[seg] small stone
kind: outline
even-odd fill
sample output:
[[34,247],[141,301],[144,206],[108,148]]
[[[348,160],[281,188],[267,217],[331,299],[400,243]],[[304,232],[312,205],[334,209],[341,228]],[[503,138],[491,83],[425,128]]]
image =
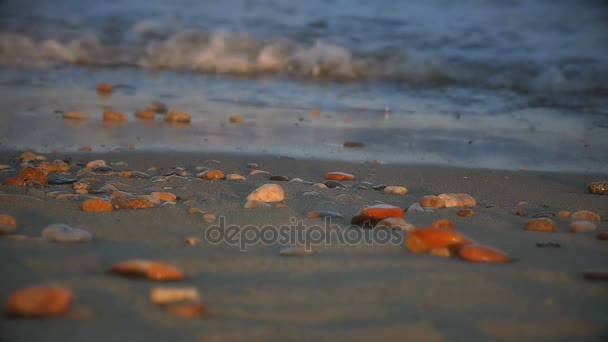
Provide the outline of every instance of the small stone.
[[185,303],[173,304],[166,308],[167,312],[172,315],[176,317],[183,318],[194,318],[199,317],[205,315],[207,311],[206,306],[202,303],[191,303],[187,302],[189,303]]
[[434,222],[431,227],[434,228],[455,229],[455,224],[452,222],[446,219],[442,219]]
[[608,240],[608,232],[602,232],[597,235],[597,239],[602,240]]
[[15,218],[9,215],[5,214],[0,214],[0,234],[10,234],[12,233],[16,230],[17,226]]
[[259,170],[254,170],[250,172],[249,175],[253,176],[262,177],[269,177],[270,175],[270,173],[265,171]]
[[145,278],[158,281],[179,281],[185,278],[184,273],[179,269],[174,266],[162,263],[152,261],[137,259],[133,259],[113,265],[109,270],[110,273],[133,277]]
[[312,191],[307,191],[309,192],[305,192],[302,194],[304,197],[313,196],[318,196],[319,194],[319,193]]
[[293,178],[288,180],[291,182],[295,182],[302,183],[305,181],[303,179],[299,178]]
[[537,213],[531,216],[534,218],[538,218],[543,217],[550,218],[555,217],[555,213],[551,212],[539,212],[541,213]]
[[380,221],[376,224],[374,228],[381,228],[383,227],[389,229],[400,229],[408,232],[414,230],[414,226],[408,223],[402,218],[393,217],[389,217]]
[[201,239],[194,237],[189,237],[184,240],[184,241],[186,245],[193,246],[201,243]]
[[258,169],[259,167],[260,166],[256,163],[248,163],[247,166],[247,168],[254,169]]
[[245,180],[247,179],[243,176],[238,174],[229,174],[227,175],[226,176],[226,180]]
[[202,299],[197,289],[192,287],[173,288],[161,287],[156,287],[151,290],[150,295],[150,300],[155,304],[161,305],[187,301],[194,302],[198,302]]
[[168,110],[168,108],[166,104],[162,103],[163,102],[153,101],[147,108],[147,110],[156,113],[166,113]]
[[343,218],[343,217],[340,213],[332,211],[310,211],[304,216],[309,219],[315,219],[328,217],[335,218]]
[[454,253],[453,252],[450,248],[446,247],[439,247],[437,248],[431,248],[428,252],[428,254],[435,256],[448,258],[452,257]]
[[548,218],[542,217],[540,218],[535,218],[527,222],[525,226],[525,230],[533,231],[546,232],[554,232],[556,231],[556,227],[554,222],[550,219]]
[[457,215],[461,217],[465,217],[469,218],[474,216],[474,211],[470,209],[462,209],[457,212]]
[[156,113],[154,111],[146,110],[139,110],[141,111],[136,111],[134,115],[137,119],[146,120],[154,120],[155,118]]
[[165,122],[176,123],[185,123],[189,124],[191,122],[191,118],[190,114],[183,112],[171,112],[167,114],[166,114],[164,118]]
[[67,112],[64,112],[63,117],[64,119],[69,120],[86,120],[87,118],[87,114],[83,112],[79,111],[71,111]]
[[284,248],[280,251],[280,255],[283,256],[309,256],[314,254],[314,252],[310,249],[306,249],[305,247],[299,246],[289,246]]
[[92,199],[89,199],[84,202],[81,207],[82,211],[89,212],[110,212],[114,209],[113,208],[112,204],[100,198],[96,198]]
[[[142,209],[151,208],[155,206],[157,200],[150,196],[139,196],[133,198],[129,197],[117,198],[111,201],[115,209]],[[118,193],[116,191],[113,195]]]
[[322,183],[317,183],[313,184],[313,188],[314,187],[322,189],[326,189],[328,188],[327,185],[326,185]]
[[59,185],[72,184],[76,182],[76,179],[61,177],[51,177],[53,178],[49,178],[47,182],[48,185]]
[[245,209],[262,208],[270,208],[270,206],[268,203],[258,200],[248,200],[244,206]]
[[319,109],[315,109],[311,111],[310,114],[312,116],[316,117],[320,116],[321,112]]
[[36,154],[32,152],[28,151],[22,153],[18,160],[22,162],[29,163],[27,162],[35,161],[36,159]]
[[28,167],[24,169],[19,173],[18,178],[25,180],[32,180],[38,182],[42,184],[47,184],[48,180],[47,172],[44,170],[37,168],[32,167]]
[[174,194],[167,192],[153,192],[152,191],[151,196],[157,199],[162,202],[176,202],[177,198],[178,197]]
[[594,232],[598,229],[597,228],[595,224],[589,221],[578,220],[570,223],[570,231],[574,233],[585,233]]
[[589,211],[578,211],[572,214],[571,214],[570,218],[574,220],[585,220],[596,221],[600,221],[600,216],[597,214],[593,212]]
[[414,203],[408,207],[406,211],[409,213],[410,212],[430,212],[434,211],[432,209],[424,208],[419,204],[421,203]]
[[344,142],[343,145],[343,147],[348,148],[362,148],[364,147],[364,143],[358,142]]
[[103,120],[107,122],[126,122],[127,120],[127,116],[123,113],[122,113],[109,110],[103,112]]
[[86,152],[91,152],[93,150],[92,147],[88,146],[83,146],[79,148],[79,151]]
[[189,212],[190,215],[204,214],[205,212],[198,208],[197,208],[194,207],[190,208],[188,212]]
[[471,243],[471,240],[452,229],[425,228],[427,229],[417,229],[409,232],[406,241],[406,247],[410,252],[415,254],[426,253],[435,248],[448,248],[456,250],[467,244]]
[[351,174],[340,172],[330,172],[326,173],[325,180],[342,181],[353,181],[355,180],[355,176]]
[[351,224],[359,226],[368,227],[372,227],[382,220],[391,217],[393,217],[405,219],[405,214],[402,209],[397,207],[385,204],[376,204],[365,208],[356,214],[351,220]]
[[225,179],[224,173],[222,171],[216,170],[206,170],[196,176],[202,179],[209,180],[221,180]]
[[491,248],[486,246],[471,244],[466,245],[459,250],[459,254],[460,258],[466,261],[472,262],[485,263],[503,263],[511,261],[507,254],[499,250]]
[[23,179],[19,178],[8,178],[3,181],[3,185],[13,186],[17,186],[22,187],[27,186],[27,181]]
[[244,118],[240,116],[232,116],[229,118],[229,122],[231,123],[235,123],[236,124],[244,122]]
[[208,222],[214,222],[216,220],[216,216],[213,214],[208,213],[203,215],[203,219]]
[[476,200],[471,196],[467,194],[461,193],[463,194],[451,194],[441,194],[437,196],[444,201],[446,207],[475,207],[477,204]]
[[11,166],[10,165],[6,165],[2,164],[1,166],[0,164],[0,171],[13,170]]
[[37,167],[39,168],[47,172],[47,173],[60,172],[67,172],[71,169],[70,165],[60,160],[56,160],[51,163],[47,163],[47,162],[42,163]]
[[86,169],[90,171],[92,171],[97,169],[100,167],[106,166],[106,162],[103,160],[92,160],[94,161],[89,161],[86,166]]
[[268,178],[270,179],[268,180],[275,181],[289,181],[289,178],[284,176],[272,176]]
[[55,199],[60,200],[65,200],[78,201],[80,200],[80,196],[75,194],[60,194],[56,196]]
[[247,201],[256,200],[264,202],[279,202],[284,200],[284,191],[279,185],[275,184],[266,184],[259,187],[249,195],[246,199]]
[[325,183],[326,187],[329,188],[340,188],[347,189],[348,187],[348,186],[344,184],[337,181],[331,180],[327,180]]
[[385,186],[383,190],[384,192],[389,194],[404,195],[407,193],[407,189],[405,187],[399,186]]
[[72,291],[68,288],[55,286],[32,286],[13,292],[8,298],[5,308],[7,315],[15,317],[34,318],[39,318],[57,316],[64,314],[69,311],[73,297]]
[[604,195],[608,195],[608,181],[601,181],[599,182],[595,182],[590,184],[588,188],[588,191],[593,194]]
[[435,196],[429,195],[431,196],[424,196],[420,201],[420,206],[424,207],[437,208],[442,208],[446,207],[445,202],[441,197]]
[[601,280],[605,281],[608,280],[608,271],[584,271],[583,274],[584,278],[588,279],[589,280]]
[[113,86],[109,84],[105,83],[104,83],[97,85],[97,92],[101,94],[106,95],[111,94],[113,90]]
[[92,239],[92,235],[88,232],[79,228],[75,228],[65,224],[52,224],[43,229],[41,233],[41,237],[46,240],[50,242],[69,243],[79,243],[90,242]]
[[570,218],[571,216],[571,212],[567,211],[559,211],[556,213],[556,217],[563,218]]

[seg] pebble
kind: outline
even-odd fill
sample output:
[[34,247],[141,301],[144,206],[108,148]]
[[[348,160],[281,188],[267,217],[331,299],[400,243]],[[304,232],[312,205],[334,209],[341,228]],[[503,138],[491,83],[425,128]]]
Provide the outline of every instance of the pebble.
[[365,146],[364,143],[358,142],[344,142],[343,145],[343,147],[348,148],[363,148]]
[[554,222],[550,219],[548,218],[542,217],[540,218],[535,218],[527,222],[525,226],[525,230],[533,231],[546,232],[554,232],[556,231],[556,227]]
[[247,168],[254,169],[258,169],[259,167],[260,166],[256,163],[249,163],[245,166],[247,166]]
[[232,116],[229,118],[229,122],[232,123],[240,123],[244,122],[244,118],[240,116]]
[[203,214],[205,214],[206,213],[202,210],[198,208],[193,207],[191,208],[190,208],[188,212],[189,212],[190,215]]
[[260,208],[270,208],[270,205],[265,202],[258,200],[248,200],[244,206],[245,209]]
[[311,248],[307,250],[305,247],[301,246],[290,246],[283,248],[280,252],[280,256],[309,256],[314,254],[314,253]]
[[71,111],[67,112],[64,112],[63,117],[64,119],[71,120],[86,120],[87,118],[87,114],[83,112],[79,111]]
[[304,192],[302,195],[306,197],[311,196],[315,196],[319,195],[319,193],[312,191],[307,191],[309,192]]
[[86,169],[90,171],[92,171],[100,167],[105,166],[106,166],[106,162],[103,160],[92,160],[94,161],[89,161],[86,166]]
[[146,110],[139,110],[141,111],[136,111],[134,115],[137,118],[143,120],[154,120],[155,118],[156,113],[154,111]]
[[105,83],[104,83],[97,85],[97,92],[101,94],[107,95],[113,92],[113,86],[109,84]]
[[597,228],[595,224],[589,221],[579,220],[570,223],[570,231],[574,233],[585,233],[594,232],[598,229]]
[[75,194],[60,194],[56,196],[55,199],[60,200],[65,200],[78,201],[80,200],[80,196]]
[[92,239],[92,235],[88,232],[84,230],[77,228],[72,227],[66,224],[52,224],[43,229],[41,233],[41,237],[46,240],[50,242],[69,243],[79,243],[90,242]]
[[532,218],[548,217],[547,218],[555,217],[555,213],[551,212],[540,212],[542,213],[537,213],[533,215],[532,214]]
[[597,239],[602,240],[608,240],[608,232],[602,232],[597,235]]
[[207,310],[205,305],[202,303],[180,303],[171,305],[166,309],[168,313],[174,316],[181,318],[194,318],[199,317],[206,314]]
[[65,287],[53,286],[32,286],[13,292],[8,298],[5,308],[7,315],[15,317],[34,318],[39,318],[57,316],[64,314],[69,311],[73,298],[73,294],[71,290]]
[[194,237],[189,237],[184,240],[184,243],[185,241],[186,245],[193,246],[201,243],[201,239]]
[[150,104],[147,108],[148,111],[151,111],[157,113],[165,113],[169,110],[168,109],[167,105],[161,102],[155,101],[151,103]]
[[390,229],[401,229],[408,232],[413,230],[414,226],[408,223],[402,218],[393,217],[389,217],[382,220],[377,223],[374,227],[375,228],[380,228],[382,227]]
[[600,216],[597,214],[593,212],[589,211],[578,211],[576,212],[571,214],[570,219],[581,220],[600,221]]
[[483,263],[503,263],[511,261],[509,257],[505,252],[489,247],[480,245],[470,244],[466,245],[459,250],[459,257],[465,261]]
[[608,181],[599,181],[601,182],[597,182],[591,183],[588,187],[588,191],[593,194],[604,195],[608,195]]
[[247,179],[243,176],[238,174],[229,174],[227,175],[226,176],[226,180],[245,180]]
[[[117,198],[111,201],[115,209],[142,209],[151,208],[155,206],[157,200],[150,196],[140,196],[132,198],[128,197],[124,198]],[[118,193],[117,191],[113,195]]]
[[93,199],[89,199],[84,202],[83,203],[81,209],[86,212],[110,212],[114,209],[111,203],[107,201],[100,198],[95,198]]
[[317,117],[320,116],[321,112],[319,109],[313,109],[315,110],[311,110],[310,115],[313,116]]
[[310,211],[304,216],[309,219],[315,219],[328,217],[335,218],[343,218],[343,217],[340,213],[333,211]]
[[354,175],[342,172],[330,172],[326,173],[325,180],[342,181],[352,181],[356,180]]
[[468,194],[463,193],[459,194],[454,194],[449,193],[445,194],[441,194],[437,196],[444,201],[446,207],[475,207],[477,204],[476,200]]
[[43,162],[37,167],[43,170],[44,170],[48,173],[57,172],[67,172],[71,169],[70,165],[60,160],[56,160],[51,163]]
[[351,224],[355,225],[369,228],[375,226],[379,222],[384,219],[391,217],[393,217],[405,219],[405,214],[402,209],[397,207],[385,204],[376,204],[365,208],[356,214],[351,220]]
[[158,200],[162,202],[176,202],[177,198],[178,197],[174,194],[167,192],[152,192],[150,195]]
[[305,181],[303,179],[299,178],[293,178],[288,180],[291,182],[295,182],[302,183]]
[[23,152],[19,158],[19,161],[24,162],[28,162],[35,161],[37,156],[36,155],[36,154],[30,151],[25,151],[27,152]]
[[280,185],[274,184],[266,184],[259,187],[249,195],[246,199],[247,201],[256,200],[264,202],[279,202],[284,200],[284,191]]
[[214,222],[216,220],[216,216],[213,214],[208,213],[203,215],[203,219],[207,222]]
[[73,188],[76,193],[81,194],[88,194],[88,193],[91,188],[90,184],[89,184],[82,182],[74,182],[72,185]]
[[389,194],[404,195],[407,193],[407,189],[405,187],[399,186],[387,186],[383,188],[383,190],[384,192]]
[[259,170],[254,170],[250,172],[249,175],[253,176],[264,177],[270,176],[270,173],[265,171]]
[[420,201],[420,206],[424,207],[437,208],[442,208],[446,207],[445,201],[441,198],[437,196],[430,195],[428,196],[424,196]]
[[608,272],[606,271],[584,271],[583,274],[584,277],[589,280],[604,280],[604,281],[608,280]]
[[191,115],[187,113],[183,112],[171,112],[167,114],[166,114],[164,118],[165,122],[176,123],[185,123],[189,124],[191,121]]
[[110,273],[133,277],[145,278],[158,281],[179,281],[185,278],[184,273],[179,269],[174,266],[167,264],[151,261],[139,259],[133,259],[113,265],[109,270]]
[[187,301],[198,302],[202,299],[197,289],[193,287],[172,288],[162,287],[156,287],[151,290],[150,295],[150,299],[152,303],[161,305]]
[[3,181],[3,185],[16,186],[22,187],[27,186],[27,181],[23,179],[19,178],[8,178]]
[[61,177],[51,177],[53,178],[49,178],[47,182],[48,185],[57,185],[72,184],[76,182],[76,179]]
[[451,249],[446,247],[442,247],[438,248],[431,248],[428,252],[428,254],[435,256],[441,257],[448,258],[452,257],[454,253],[453,253]]
[[571,216],[571,212],[567,211],[559,211],[556,213],[556,217],[563,218],[570,218]]
[[457,215],[461,217],[465,217],[469,218],[474,216],[474,211],[470,209],[462,209],[457,212]]
[[206,170],[196,175],[200,178],[207,180],[221,180],[225,179],[225,176],[223,172],[218,170]]
[[340,188],[347,189],[348,187],[348,186],[344,184],[337,181],[331,180],[327,180],[325,183],[326,187],[329,188]]
[[284,176],[272,176],[268,178],[270,179],[268,180],[275,181],[289,181],[289,178]]
[[446,229],[455,229],[455,224],[452,222],[446,219],[442,219],[434,222],[431,227],[433,228]]
[[16,230],[17,226],[16,221],[14,217],[6,214],[0,214],[0,234],[10,234],[12,233]]
[[540,248],[560,248],[561,246],[561,244],[556,242],[538,242],[540,243],[536,243],[536,246]]
[[323,183],[315,183],[314,185],[313,183],[313,187],[314,187],[322,189],[326,189],[329,187]]
[[13,170],[11,166],[9,165],[2,164],[1,166],[0,164],[0,171],[11,170],[11,171]]
[[109,110],[103,112],[103,120],[109,122],[126,122],[127,120],[127,116],[123,113],[122,113]]
[[444,248],[457,249],[471,242],[468,238],[464,236],[452,229],[425,228],[427,229],[417,229],[409,232],[406,241],[406,246],[409,251],[416,254],[425,253],[429,252],[432,248]]
[[47,184],[48,180],[47,172],[44,170],[38,168],[32,167],[28,167],[24,169],[19,173],[18,178],[25,180],[31,180],[36,181],[42,184]]
[[409,212],[416,212],[414,211],[421,212],[430,212],[434,211],[432,209],[424,208],[419,204],[421,203],[414,203],[408,207],[406,211]]

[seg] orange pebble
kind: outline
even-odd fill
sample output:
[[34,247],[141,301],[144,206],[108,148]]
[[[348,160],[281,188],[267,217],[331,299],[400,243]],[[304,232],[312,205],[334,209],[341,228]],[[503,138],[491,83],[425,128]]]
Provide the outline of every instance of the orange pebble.
[[118,122],[125,122],[127,121],[127,117],[126,115],[122,113],[109,110],[103,113],[103,120],[105,121]]
[[81,207],[83,211],[88,212],[109,212],[113,210],[113,209],[112,205],[108,202],[100,198],[97,198],[93,199],[89,199],[84,202]]
[[199,178],[207,180],[222,180],[226,177],[225,176],[223,172],[218,170],[206,170],[198,175]]
[[470,209],[462,209],[457,212],[457,215],[461,217],[465,217],[469,218],[474,216],[474,211]]
[[97,91],[101,94],[106,94],[104,95],[110,94],[113,90],[113,86],[109,84],[105,83],[104,83],[97,85]]
[[159,201],[168,202],[175,202],[177,198],[177,196],[171,193],[167,192],[152,192],[151,195],[153,197],[159,200]]
[[243,117],[237,116],[231,116],[229,119],[230,123],[240,123],[244,122],[244,121]]
[[471,242],[468,238],[451,229],[426,228],[428,229],[422,229],[411,231],[408,235],[406,241],[406,246],[409,251],[416,254],[425,253],[434,248],[444,248],[457,249]]
[[314,117],[320,116],[321,112],[319,109],[315,109],[310,112],[311,116],[316,116]]
[[437,196],[433,196],[431,195],[429,196],[424,196],[419,202],[422,207],[440,208],[444,208],[445,207],[445,203],[442,199]]
[[596,221],[600,221],[600,216],[593,212],[584,210],[582,211],[578,211],[574,213],[572,213],[570,217],[571,219]]
[[470,244],[460,248],[459,255],[461,259],[472,262],[487,263],[503,263],[511,261],[507,254],[499,250],[495,249],[486,246]]
[[154,120],[155,118],[156,113],[152,111],[146,110],[142,110],[140,111],[136,111],[135,113],[135,117],[139,119],[146,120]]
[[446,219],[443,219],[441,220],[436,221],[432,224],[432,228],[437,228],[454,229],[455,227],[454,223]]
[[373,227],[379,222],[384,219],[391,217],[393,217],[405,219],[405,214],[402,209],[397,207],[385,204],[378,204],[371,206],[367,207],[362,210],[354,216],[351,221],[351,224],[359,226]]
[[145,260],[134,259],[119,263],[113,266],[109,270],[108,272],[126,276],[145,278],[158,281],[179,281],[185,278],[184,273],[179,269],[171,265]]
[[48,178],[47,173],[45,170],[38,168],[31,167],[27,167],[21,171],[18,176],[18,178],[25,180],[31,180],[36,181],[42,184],[47,184]]
[[8,178],[3,181],[3,185],[15,186],[19,186],[24,187],[22,186],[27,186],[27,181],[23,179],[19,178]]
[[556,231],[556,227],[554,222],[551,219],[542,217],[540,218],[536,218],[531,220],[527,222],[525,226],[525,230],[545,232],[552,232]]
[[112,202],[113,206],[118,209],[143,209],[150,208],[154,207],[154,203],[150,202],[148,199],[141,197],[137,197],[133,198],[118,198]]
[[172,315],[177,317],[184,318],[193,318],[201,316],[206,314],[207,310],[205,305],[201,303],[190,303],[180,303],[171,305],[167,307],[167,312]]
[[42,286],[33,286],[16,291],[11,294],[8,299],[5,307],[6,312],[9,316],[37,318],[57,316],[66,313],[70,308],[73,297],[73,293],[70,289],[62,287]]
[[343,181],[351,181],[355,180],[355,176],[351,174],[340,172],[327,172],[325,176],[326,180]]
[[15,218],[9,215],[5,214],[0,214],[0,225],[3,225],[8,227],[15,228],[17,224]]
[[185,123],[189,124],[191,122],[191,118],[190,114],[183,112],[171,112],[167,114],[166,114],[164,118],[165,122],[181,123]]

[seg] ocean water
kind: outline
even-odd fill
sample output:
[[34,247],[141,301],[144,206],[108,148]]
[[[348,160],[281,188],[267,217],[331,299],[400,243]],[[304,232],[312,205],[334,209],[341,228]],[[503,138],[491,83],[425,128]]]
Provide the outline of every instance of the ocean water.
[[[378,1],[315,0],[311,1],[245,0],[206,1],[176,0],[74,1],[8,0],[0,2],[0,31],[1,147],[10,148],[70,149],[85,145],[101,148],[134,145],[139,149],[213,151],[283,154],[301,158],[343,159],[356,161],[375,160],[390,163],[431,163],[473,167],[541,169],[606,172],[608,164],[608,2],[555,0],[485,1],[480,0]],[[174,129],[159,122],[149,125],[132,121],[118,128],[101,124],[101,111],[108,107],[130,113],[156,100],[193,114],[192,126]],[[76,109],[96,113],[97,118],[75,128],[61,120],[61,112]],[[99,98],[94,89],[101,81],[119,85],[111,98]],[[240,126],[227,123],[230,115],[245,116],[246,122]],[[346,149],[342,144],[347,141],[363,142],[363,149]],[[322,111],[319,117],[309,115],[315,109]]]

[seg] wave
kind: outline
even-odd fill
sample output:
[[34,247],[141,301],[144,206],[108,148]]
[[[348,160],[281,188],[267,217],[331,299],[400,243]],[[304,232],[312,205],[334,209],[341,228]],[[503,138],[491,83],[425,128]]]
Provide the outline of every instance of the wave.
[[608,94],[608,67],[599,61],[588,59],[557,60],[548,63],[544,61],[505,61],[499,58],[468,59],[399,48],[386,48],[376,51],[358,52],[341,45],[320,40],[304,42],[286,38],[262,39],[249,34],[222,32],[183,31],[173,32],[165,27],[149,21],[140,21],[121,39],[105,40],[94,34],[87,34],[67,39],[36,38],[20,33],[0,32],[0,65],[27,67],[48,67],[60,64],[84,65],[108,67],[127,66],[149,69],[161,69],[249,77],[257,77],[263,75],[274,75],[313,79],[344,81],[378,81],[399,82],[415,85],[459,85],[483,87],[529,92],[572,93],[588,92]]

